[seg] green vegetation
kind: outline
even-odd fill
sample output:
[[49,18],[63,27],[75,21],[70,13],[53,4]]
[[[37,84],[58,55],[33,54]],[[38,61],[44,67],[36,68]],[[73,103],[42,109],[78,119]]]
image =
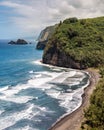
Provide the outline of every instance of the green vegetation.
[[104,64],[104,17],[99,17],[97,18],[86,19],[82,19],[78,20],[77,18],[71,18],[67,19],[62,22],[60,22],[53,35],[49,41],[46,47],[44,54],[45,55],[50,48],[55,47],[61,52],[63,52],[67,55],[68,55],[75,61],[76,61],[85,66],[85,68],[90,67],[96,67],[100,66]]
[[99,72],[101,76],[101,78],[96,87],[96,88],[91,96],[90,101],[90,105],[84,112],[85,121],[83,122],[82,123],[81,130],[104,130],[104,67],[103,65],[100,69],[99,67]]
[[82,125],[82,130],[104,130],[104,68],[102,68],[101,70],[100,68],[100,73],[102,78],[99,82],[91,97],[90,101],[90,105],[89,107],[85,112],[85,116],[86,120]]
[[101,67],[99,70],[101,71],[99,72],[101,76],[101,78],[104,78],[104,67]]

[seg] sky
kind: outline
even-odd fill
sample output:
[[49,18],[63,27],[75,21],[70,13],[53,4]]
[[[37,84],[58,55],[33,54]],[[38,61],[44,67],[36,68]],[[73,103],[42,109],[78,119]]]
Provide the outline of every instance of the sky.
[[34,37],[39,34],[39,32],[47,26],[52,25],[57,23],[61,20],[63,20],[66,18],[73,17],[82,18],[86,18],[95,17],[104,16],[104,0],[0,0],[0,39],[8,39],[26,37]]

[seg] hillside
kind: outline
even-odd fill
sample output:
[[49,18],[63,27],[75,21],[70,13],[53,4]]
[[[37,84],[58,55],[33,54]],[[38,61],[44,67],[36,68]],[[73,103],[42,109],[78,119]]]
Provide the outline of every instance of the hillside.
[[102,68],[100,69],[101,79],[96,87],[96,88],[93,93],[90,99],[90,105],[85,111],[85,115],[84,113],[85,119],[85,120],[82,124],[81,130],[104,130],[104,97],[103,99],[104,93],[104,68]]
[[71,18],[67,19],[62,22],[59,23],[53,34],[48,42],[44,51],[43,58],[43,63],[55,65],[59,66],[75,68],[79,69],[83,69],[89,67],[96,67],[100,66],[104,64],[104,17],[99,17],[97,18],[83,19]]
[[42,51],[45,47],[49,39],[52,35],[54,32],[57,25],[55,25],[53,26],[46,27],[44,30],[42,30],[38,38],[38,42],[36,48],[38,49],[42,49]]

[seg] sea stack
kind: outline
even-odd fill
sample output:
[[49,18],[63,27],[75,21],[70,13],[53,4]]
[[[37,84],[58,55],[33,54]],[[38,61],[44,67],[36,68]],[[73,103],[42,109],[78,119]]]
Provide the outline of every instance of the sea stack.
[[29,43],[23,39],[19,39],[16,41],[11,41],[7,44],[16,45],[25,45]]

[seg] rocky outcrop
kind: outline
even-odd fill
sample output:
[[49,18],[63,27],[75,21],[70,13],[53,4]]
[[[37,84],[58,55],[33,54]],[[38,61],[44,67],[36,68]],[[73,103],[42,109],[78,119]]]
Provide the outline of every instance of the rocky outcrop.
[[48,51],[44,53],[43,57],[43,61],[42,62],[46,64],[50,64],[55,66],[64,67],[76,69],[82,69],[87,68],[78,61],[76,61],[72,58],[74,57],[72,57],[69,55],[68,55],[64,52],[60,52],[59,48],[58,50],[56,46],[54,46],[49,49],[48,50]]
[[49,40],[46,40],[42,41],[38,41],[36,48],[36,49],[43,50],[45,47],[48,41]]
[[10,41],[10,42],[7,43],[9,44],[15,44],[15,42],[14,41]]
[[38,42],[36,48],[38,49],[42,49],[42,51],[45,47],[49,39],[52,35],[54,33],[55,29],[57,26],[58,25],[56,25],[47,27],[43,30],[42,30],[38,38]]
[[22,39],[18,39],[17,41],[11,41],[7,44],[16,45],[24,45],[28,44],[28,42]]

